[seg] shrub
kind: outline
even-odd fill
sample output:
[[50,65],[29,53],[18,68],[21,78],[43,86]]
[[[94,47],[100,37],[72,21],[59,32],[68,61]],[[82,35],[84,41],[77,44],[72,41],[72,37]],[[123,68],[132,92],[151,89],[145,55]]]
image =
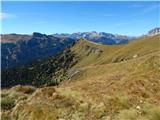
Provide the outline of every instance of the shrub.
[[12,120],[9,114],[2,112],[1,116],[1,120]]
[[34,92],[35,90],[35,88],[31,86],[23,86],[19,85],[14,88],[15,90],[15,91],[24,93],[25,94],[30,94]]
[[150,119],[153,120],[160,120],[160,107],[154,107],[156,108],[152,108],[150,114]]
[[1,91],[1,98],[6,97],[10,94],[7,93],[2,93]]
[[103,98],[103,102],[104,102],[106,107],[111,109],[107,109],[109,110],[108,113],[110,110],[110,113],[112,109],[112,112],[115,112],[119,110],[125,109],[129,109],[131,106],[130,102],[129,101],[129,96],[125,95],[117,94],[118,95],[110,96],[106,96]]
[[138,114],[136,110],[132,109],[128,109],[124,110],[120,111],[120,112],[116,118],[113,120],[136,120],[138,118]]
[[128,96],[121,96],[119,97],[118,98],[118,102],[120,107],[124,109],[128,109],[130,107],[129,100]]
[[8,110],[14,107],[15,105],[15,101],[13,99],[6,97],[7,98],[2,98],[1,101],[1,106],[2,110]]
[[106,112],[106,108],[104,104],[105,103],[99,103],[98,105],[94,106],[93,105],[92,112],[97,119],[102,118],[104,115],[105,117]]
[[155,107],[151,109],[150,112],[150,120],[160,120],[160,107]]
[[160,120],[160,106],[156,106],[150,103],[146,102],[147,103],[143,104],[143,108],[142,109],[143,115],[144,115],[150,120]]

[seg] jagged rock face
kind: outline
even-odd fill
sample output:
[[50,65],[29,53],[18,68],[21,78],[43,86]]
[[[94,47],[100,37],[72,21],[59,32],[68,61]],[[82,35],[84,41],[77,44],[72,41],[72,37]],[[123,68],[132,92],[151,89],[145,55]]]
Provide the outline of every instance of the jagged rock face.
[[98,54],[101,54],[103,51],[101,49],[92,47],[84,44],[83,46],[82,44],[82,48],[92,53],[100,55]]
[[6,69],[17,65],[23,65],[34,60],[36,60],[48,57],[56,54],[72,43],[74,42],[74,40],[69,38],[59,38],[49,35],[42,34],[38,33],[33,33],[33,35],[31,36],[26,36],[14,34],[10,35],[3,35],[2,40],[3,41],[1,45],[2,55],[2,69]]

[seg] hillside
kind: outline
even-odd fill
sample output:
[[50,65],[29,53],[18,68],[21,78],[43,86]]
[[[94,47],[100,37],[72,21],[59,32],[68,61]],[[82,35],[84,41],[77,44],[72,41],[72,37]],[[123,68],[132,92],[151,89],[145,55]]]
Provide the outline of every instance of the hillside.
[[134,39],[134,37],[130,37],[122,35],[119,35],[102,32],[98,33],[99,32],[85,32],[81,33],[65,34],[58,34],[48,35],[35,32],[31,35],[23,34],[1,34],[1,39],[2,59],[2,69],[7,69],[12,67],[24,65],[29,63],[33,61],[39,60],[55,55],[63,50],[78,39],[82,38],[98,43],[111,45],[118,44],[125,44]]
[[119,35],[115,35],[107,33],[101,32],[102,33],[92,32],[77,33],[69,34],[58,34],[48,35],[35,32],[31,35],[15,34],[1,34],[1,38],[2,58],[2,69],[7,69],[12,67],[24,65],[29,63],[33,61],[39,60],[55,55],[63,50],[71,44],[77,40],[81,38],[85,38],[91,41],[103,44],[111,44],[109,45],[116,44],[124,44],[128,43],[128,41],[133,39],[133,38],[125,36]]
[[55,56],[49,57],[45,59],[37,61],[35,61],[29,64],[22,66],[15,67],[5,70],[2,71],[2,82],[1,86],[2,88],[7,87],[11,87],[15,85],[21,84],[22,85],[33,85],[39,87],[47,85],[58,85],[61,80],[67,79],[66,71],[72,67],[76,63],[78,59],[72,51],[68,48],[66,48],[66,49]]
[[[71,120],[159,120],[160,118],[160,81],[160,47],[159,35],[155,36],[145,37],[125,45],[102,45],[82,39],[73,44],[69,49],[71,53],[77,58],[75,64],[67,69],[66,68],[67,79],[63,80],[58,86],[48,86],[40,88],[36,88],[31,86],[16,86],[9,89],[2,89],[2,119],[33,120]],[[73,62],[68,62],[69,64]]]
[[144,55],[152,53],[159,51],[159,43],[160,45],[159,39],[159,35],[152,37],[145,37],[140,39],[136,41],[132,41],[131,43],[124,45],[103,45],[90,42],[86,41],[88,40],[83,40],[83,39],[77,42],[78,43],[74,46],[73,46],[72,50],[78,57],[79,55],[81,60],[82,58],[82,62],[79,61],[77,65],[75,66],[81,66],[79,67],[85,66],[90,64],[94,66],[95,65],[111,63],[119,62],[124,61],[135,58],[144,56]]
[[15,43],[19,41],[26,41],[30,40],[32,36],[31,35],[27,35],[13,34],[2,34],[1,37],[1,42],[4,43]]
[[33,35],[29,35],[11,34],[1,35],[2,40],[1,49],[2,53],[1,60],[2,60],[1,65],[3,70],[6,69],[13,67],[27,64],[33,61],[39,60],[55,55],[63,50],[68,46],[74,42],[75,40],[68,38],[58,38],[53,36],[37,33],[33,33]]

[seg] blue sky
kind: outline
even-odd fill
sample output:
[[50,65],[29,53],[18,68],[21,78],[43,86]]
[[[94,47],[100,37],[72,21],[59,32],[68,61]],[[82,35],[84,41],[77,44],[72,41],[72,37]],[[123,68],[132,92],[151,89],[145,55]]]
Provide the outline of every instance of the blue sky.
[[85,2],[87,1],[81,2],[58,2],[50,1],[46,2],[42,1],[37,2],[33,1],[23,2],[15,2],[3,1],[1,7],[1,14],[0,14],[2,22],[2,28],[1,33],[12,33],[31,34],[34,32],[39,32],[47,34],[60,33],[67,33],[80,32],[93,31],[102,32],[115,33],[134,36],[144,34],[149,30],[155,27],[159,27],[160,25],[159,20],[160,22],[160,2],[119,2],[112,2],[114,1],[108,2]]

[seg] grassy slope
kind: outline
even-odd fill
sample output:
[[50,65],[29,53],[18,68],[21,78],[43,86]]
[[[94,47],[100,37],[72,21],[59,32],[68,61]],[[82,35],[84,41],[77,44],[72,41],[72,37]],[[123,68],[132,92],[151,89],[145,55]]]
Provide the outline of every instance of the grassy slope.
[[[114,62],[118,62],[123,60],[123,59],[125,60],[133,58],[134,55],[141,56],[151,53],[156,52],[160,50],[159,45],[160,45],[159,36],[157,35],[158,36],[150,37],[145,37],[140,40],[134,41],[126,45],[100,45],[92,43],[86,40],[80,40],[72,49],[73,51],[79,55],[82,60],[78,64],[77,66],[81,66],[80,67],[88,65],[88,63],[93,65],[98,64],[109,63]],[[86,49],[82,48],[82,45],[86,45],[91,47],[92,48],[98,48],[103,51],[102,54],[99,55],[95,54],[89,54],[88,56],[89,50],[84,50]]]
[[[15,107],[10,115],[14,118],[34,120],[43,120],[47,117],[47,120],[71,120],[69,119],[78,120],[99,120],[97,119],[106,120],[160,120],[160,86],[160,45],[159,36],[155,36],[153,37],[148,37],[138,41],[135,41],[127,45],[108,46],[102,45],[97,45],[89,42],[85,40],[81,40],[72,47],[72,51],[76,53],[79,57],[79,62],[73,67],[71,71],[79,70],[69,81],[62,82],[60,86],[56,87],[46,87],[37,89],[33,94],[27,94],[25,100],[17,103],[16,107]],[[11,96],[15,91],[13,88],[9,91],[4,91],[5,94],[10,94],[3,96]],[[91,52],[95,47],[103,51],[99,53]],[[21,93],[21,91],[17,91],[15,93]],[[5,117],[5,113],[3,116]],[[83,47],[88,46],[90,47]],[[7,119],[7,112],[6,117]]]

